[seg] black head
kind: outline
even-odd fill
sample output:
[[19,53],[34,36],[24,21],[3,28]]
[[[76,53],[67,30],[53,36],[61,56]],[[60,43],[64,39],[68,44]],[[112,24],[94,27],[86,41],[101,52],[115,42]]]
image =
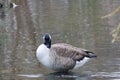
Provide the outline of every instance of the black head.
[[49,33],[47,33],[43,36],[44,44],[49,48],[51,48],[51,37]]

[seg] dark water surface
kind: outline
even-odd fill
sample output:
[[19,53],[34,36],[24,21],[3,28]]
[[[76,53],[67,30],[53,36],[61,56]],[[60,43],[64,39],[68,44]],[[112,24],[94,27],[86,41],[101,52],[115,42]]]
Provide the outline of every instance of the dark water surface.
[[[118,13],[114,16],[108,18],[102,19],[101,17],[111,12],[117,8],[120,4],[120,0],[10,0],[15,3],[19,6],[14,9],[10,9],[6,7],[2,10],[0,10],[0,80],[120,80],[120,42],[118,41],[117,41],[113,43],[112,41],[113,37],[111,32],[116,28],[120,21],[120,13]],[[42,43],[42,35],[46,33],[50,33],[52,36],[52,43],[62,42],[71,44],[75,46],[87,49],[92,51],[96,53],[98,57],[95,59],[93,59],[78,70],[72,72],[68,74],[63,74],[55,73],[52,71],[47,69],[38,62],[35,55],[36,48]]]

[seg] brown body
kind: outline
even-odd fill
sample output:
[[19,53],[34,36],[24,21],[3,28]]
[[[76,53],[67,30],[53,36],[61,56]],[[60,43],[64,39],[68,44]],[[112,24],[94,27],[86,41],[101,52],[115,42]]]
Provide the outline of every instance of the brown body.
[[53,44],[50,49],[50,53],[51,63],[52,68],[57,71],[67,71],[74,68],[76,64],[76,61],[80,61],[79,62],[85,58],[86,57],[90,55],[84,51],[88,51],[87,50],[80,48],[75,47],[71,45],[63,43],[56,43],[58,44]]

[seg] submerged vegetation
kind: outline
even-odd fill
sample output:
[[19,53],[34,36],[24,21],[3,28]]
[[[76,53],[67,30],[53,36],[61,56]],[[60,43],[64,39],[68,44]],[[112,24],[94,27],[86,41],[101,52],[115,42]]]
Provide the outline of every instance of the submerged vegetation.
[[112,38],[113,36],[112,43],[114,43],[116,41],[120,41],[120,22],[117,27],[112,31]]
[[[120,22],[119,22],[117,27],[114,29],[113,30],[111,33],[113,38],[112,41],[113,44],[115,41],[120,41]],[[102,19],[111,17],[115,15],[119,12],[120,12],[120,6],[113,11],[106,15],[101,17]]]

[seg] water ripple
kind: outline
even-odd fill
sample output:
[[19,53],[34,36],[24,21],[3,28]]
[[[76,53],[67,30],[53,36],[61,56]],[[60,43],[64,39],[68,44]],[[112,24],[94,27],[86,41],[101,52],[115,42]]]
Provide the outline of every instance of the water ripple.
[[43,77],[45,75],[41,74],[18,74],[17,76],[30,78],[36,78]]
[[104,78],[120,78],[120,72],[109,72],[111,73],[107,72],[98,72],[92,75],[91,76],[91,77]]

